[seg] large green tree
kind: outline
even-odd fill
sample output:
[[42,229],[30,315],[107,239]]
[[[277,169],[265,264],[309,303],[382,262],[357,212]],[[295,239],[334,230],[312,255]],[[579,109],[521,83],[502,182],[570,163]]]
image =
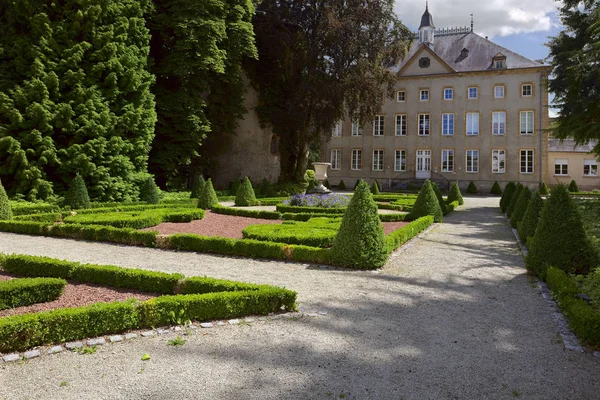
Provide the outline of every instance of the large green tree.
[[[560,112],[556,125],[553,129],[553,135],[559,138],[573,137],[578,143],[584,143],[592,139],[600,139],[600,67],[600,2],[593,0],[564,0],[560,9],[561,21],[565,29],[549,42],[550,54],[553,69],[552,78],[549,83],[549,88],[555,95],[554,101]],[[595,153],[600,156],[600,140],[594,149]]]
[[412,40],[412,34],[397,18],[393,11],[394,0],[375,0],[366,2],[361,0],[263,0],[258,7],[254,22],[259,59],[247,68],[253,84],[258,89],[260,104],[257,110],[262,121],[270,124],[279,138],[281,181],[299,181],[306,170],[310,145],[329,137],[336,122],[347,115],[362,124],[372,120],[383,104],[385,91],[391,97],[398,78],[391,68],[403,58]]
[[8,192],[43,198],[54,191],[64,192],[77,172],[86,181],[91,197],[102,200],[119,200],[137,197],[136,179],[145,172],[156,119],[154,98],[149,89],[155,80],[147,68],[150,39],[144,16],[151,8],[151,0],[26,0],[0,2],[0,128],[0,176]]
[[150,169],[156,176],[157,183],[164,188],[168,183],[181,182],[181,176],[197,174],[209,165],[220,144],[225,143],[227,135],[232,133],[244,111],[243,98],[246,88],[243,78],[241,65],[245,57],[257,57],[252,20],[255,10],[253,0],[154,0],[155,7],[148,24],[152,34],[151,55],[157,80],[154,91],[157,97],[158,123],[150,157]]

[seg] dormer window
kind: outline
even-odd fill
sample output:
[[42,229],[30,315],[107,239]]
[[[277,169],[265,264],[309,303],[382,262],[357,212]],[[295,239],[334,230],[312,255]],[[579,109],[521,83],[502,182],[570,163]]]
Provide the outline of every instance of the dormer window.
[[493,58],[492,63],[492,68],[495,69],[503,69],[507,68],[506,61],[506,57],[505,55],[501,53],[497,53]]
[[469,51],[468,49],[464,48],[461,51],[461,58],[463,58],[463,59],[467,57],[468,57]]

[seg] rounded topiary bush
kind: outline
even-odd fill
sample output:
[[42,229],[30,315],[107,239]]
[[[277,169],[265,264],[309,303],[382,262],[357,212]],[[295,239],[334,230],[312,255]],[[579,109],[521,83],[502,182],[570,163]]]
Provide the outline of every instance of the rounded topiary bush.
[[342,178],[339,183],[337,189],[340,190],[345,190],[346,188],[345,184]]
[[330,251],[332,261],[337,264],[362,269],[370,269],[382,267],[388,258],[384,240],[384,232],[378,215],[377,206],[373,199],[368,186],[365,182],[361,182],[356,189],[342,220],[340,228],[334,240]]
[[548,195],[549,193],[549,191],[548,187],[545,182],[542,182],[542,183],[540,187],[539,194],[542,195]]
[[512,181],[507,184],[503,193],[500,200],[500,206],[503,213],[505,213],[511,200],[516,188],[516,184]]
[[201,190],[205,183],[205,181],[202,175],[199,175],[195,180],[192,186],[191,191],[190,198],[198,198]]
[[8,220],[12,219],[12,211],[8,197],[4,188],[0,180],[0,220]]
[[568,191],[574,193],[579,192],[579,189],[577,184],[575,180],[572,180],[569,185],[568,187]]
[[521,240],[526,243],[528,239],[534,236],[538,223],[540,214],[543,204],[543,200],[538,191],[532,195],[522,219],[518,227],[518,233]]
[[577,205],[569,195],[568,188],[562,183],[551,188],[550,197],[545,201],[540,215],[540,219],[526,259],[527,269],[542,279],[544,279],[548,267],[553,266],[559,268],[569,274],[585,274],[598,265],[598,257],[586,234]]
[[498,182],[496,181],[495,181],[491,189],[490,193],[494,195],[501,195],[502,193],[502,191]]
[[523,190],[523,185],[520,183],[518,183],[507,207],[506,211],[507,217],[509,217],[510,218],[513,212],[517,202],[522,190]]
[[239,187],[236,194],[235,203],[236,206],[251,206],[256,204],[257,202],[254,190],[250,181],[248,177],[245,177]]
[[530,189],[525,185],[522,189],[511,216],[510,221],[511,227],[516,228],[521,221],[531,198],[531,193]]
[[428,180],[426,180],[418,195],[418,196],[410,212],[407,216],[407,219],[412,220],[425,216],[430,215],[434,216],[434,222],[443,222],[443,212],[437,197],[436,196],[432,183]]
[[375,195],[381,194],[380,193],[379,186],[377,181],[375,180],[372,184],[370,189],[372,194]]
[[160,200],[160,194],[159,190],[152,177],[148,177],[141,183],[140,188],[140,200],[146,202],[150,204],[158,204]]
[[443,213],[446,205],[438,185],[436,182],[431,182],[432,186],[433,189],[439,204],[442,211]]
[[78,173],[71,182],[67,193],[65,197],[65,204],[71,207],[71,209],[84,209],[90,207],[90,200],[86,186],[84,181]]
[[478,190],[476,186],[473,181],[471,181],[468,186],[466,192],[470,194],[474,194],[478,193]]
[[453,182],[450,188],[449,193],[447,199],[447,203],[450,204],[455,201],[459,201],[459,205],[463,205],[464,203],[460,189],[457,183]]
[[198,199],[198,208],[206,209],[210,209],[218,203],[218,198],[215,191],[210,177],[205,183],[200,191]]

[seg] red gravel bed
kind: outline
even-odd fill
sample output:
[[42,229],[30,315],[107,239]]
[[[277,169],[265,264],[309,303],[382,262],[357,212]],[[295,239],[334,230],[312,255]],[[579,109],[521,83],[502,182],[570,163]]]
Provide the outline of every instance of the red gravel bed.
[[210,211],[206,211],[205,218],[186,223],[174,223],[166,222],[150,228],[142,229],[145,230],[157,231],[162,235],[167,235],[179,233],[183,233],[198,234],[204,236],[215,236],[239,239],[243,238],[242,231],[247,225],[262,224],[281,224],[282,220],[275,220],[252,218],[219,214]]
[[384,234],[387,235],[402,227],[403,227],[409,224],[409,222],[399,221],[395,221],[397,222],[382,222],[382,223],[384,230]]
[[[65,287],[62,295],[55,301],[8,309],[0,311],[0,318],[8,316],[39,312],[68,307],[77,307],[89,305],[100,302],[107,302],[122,301],[133,298],[143,301],[160,296],[160,294],[148,293],[144,293],[134,290],[110,288],[88,284],[72,283],[68,283]],[[16,276],[0,271],[0,281],[16,278]]]

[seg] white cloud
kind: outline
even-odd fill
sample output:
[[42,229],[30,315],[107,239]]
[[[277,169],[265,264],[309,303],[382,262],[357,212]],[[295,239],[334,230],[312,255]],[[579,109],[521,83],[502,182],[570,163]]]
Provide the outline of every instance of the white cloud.
[[[429,2],[429,10],[433,17],[436,28],[464,26],[470,26],[470,14],[474,13],[474,31],[484,36],[504,36],[514,34],[549,31],[552,26],[557,24],[556,16],[557,2],[552,0],[434,0]],[[425,2],[412,2],[396,0],[395,11],[405,25],[414,30],[418,28],[420,20],[425,8]]]

